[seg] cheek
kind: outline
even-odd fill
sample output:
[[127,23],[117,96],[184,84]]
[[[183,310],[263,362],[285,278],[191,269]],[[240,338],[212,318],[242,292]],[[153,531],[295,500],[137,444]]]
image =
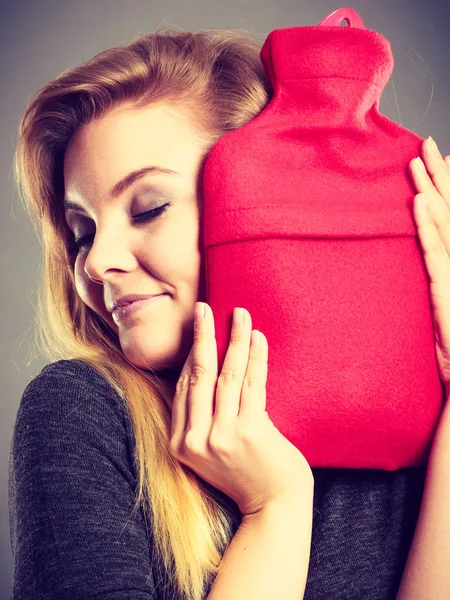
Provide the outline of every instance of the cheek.
[[192,282],[197,280],[200,268],[201,258],[201,250],[199,242],[197,224],[189,214],[192,220],[184,219],[184,222],[177,222],[169,231],[165,231],[166,234],[149,246],[147,242],[147,268],[152,272],[152,267],[163,273],[165,278],[175,281],[180,279]]
[[189,240],[189,243],[185,243],[185,251],[182,252],[180,247],[177,257],[179,266],[179,272],[184,274],[184,278],[193,284],[197,284],[199,278],[202,261],[202,253],[197,240]]

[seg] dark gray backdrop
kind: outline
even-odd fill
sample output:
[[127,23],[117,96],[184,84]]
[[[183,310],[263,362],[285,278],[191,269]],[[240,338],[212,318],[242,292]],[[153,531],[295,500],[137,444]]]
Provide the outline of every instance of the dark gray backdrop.
[[[104,49],[126,43],[137,33],[150,32],[161,26],[176,26],[192,31],[215,28],[243,28],[259,34],[267,34],[273,29],[296,26],[315,25],[329,13],[342,6],[338,0],[164,0],[100,0],[71,2],[67,0],[3,0],[0,4],[0,106],[0,212],[0,273],[1,291],[0,320],[0,379],[1,383],[0,410],[0,600],[10,598],[12,567],[9,532],[7,494],[8,460],[12,430],[21,395],[26,385],[46,364],[40,358],[27,365],[28,346],[41,250],[32,229],[18,203],[18,194],[14,186],[12,164],[19,120],[29,99],[40,87],[70,66],[77,65]],[[349,5],[360,13],[367,28],[380,32],[391,42],[395,60],[394,73],[382,97],[381,113],[423,137],[433,136],[444,154],[450,153],[450,123],[449,112],[450,84],[449,57],[450,0],[349,0]]]

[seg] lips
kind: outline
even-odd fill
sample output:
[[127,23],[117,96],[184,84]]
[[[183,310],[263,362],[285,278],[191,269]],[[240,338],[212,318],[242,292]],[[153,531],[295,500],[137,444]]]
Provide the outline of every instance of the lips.
[[132,317],[136,312],[149,305],[159,301],[163,297],[168,294],[160,294],[158,295],[148,296],[142,297],[134,301],[128,302],[124,306],[119,306],[112,311],[114,321],[124,321]]
[[142,300],[154,297],[160,296],[161,294],[148,295],[140,294],[130,294],[120,298],[114,302],[109,312],[115,312],[118,308],[126,306],[140,300]]

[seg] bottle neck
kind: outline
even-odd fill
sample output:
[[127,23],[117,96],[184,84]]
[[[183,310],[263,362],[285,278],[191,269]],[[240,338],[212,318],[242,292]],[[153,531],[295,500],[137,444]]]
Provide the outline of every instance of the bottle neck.
[[350,120],[364,121],[365,116],[373,106],[378,106],[383,91],[392,72],[394,63],[390,43],[379,33],[369,30],[346,27],[299,27],[276,30],[270,33],[261,50],[261,58],[270,82],[274,90],[274,101],[282,101],[281,109],[289,113],[295,110],[318,119],[325,124]]
[[276,93],[272,101],[277,107],[277,113],[294,122],[304,129],[326,128],[328,131],[336,127],[342,128],[347,126],[353,128],[366,129],[371,112],[374,108],[378,111],[382,90],[376,85],[369,82],[343,78],[326,78],[322,79],[304,79],[283,81],[278,83]]

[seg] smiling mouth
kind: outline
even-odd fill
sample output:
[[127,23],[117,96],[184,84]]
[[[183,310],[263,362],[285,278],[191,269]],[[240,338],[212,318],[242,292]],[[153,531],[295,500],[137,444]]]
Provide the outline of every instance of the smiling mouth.
[[123,306],[116,308],[112,313],[113,319],[115,322],[119,321],[123,321],[131,317],[138,311],[156,302],[168,294],[161,294],[159,295],[134,301]]

